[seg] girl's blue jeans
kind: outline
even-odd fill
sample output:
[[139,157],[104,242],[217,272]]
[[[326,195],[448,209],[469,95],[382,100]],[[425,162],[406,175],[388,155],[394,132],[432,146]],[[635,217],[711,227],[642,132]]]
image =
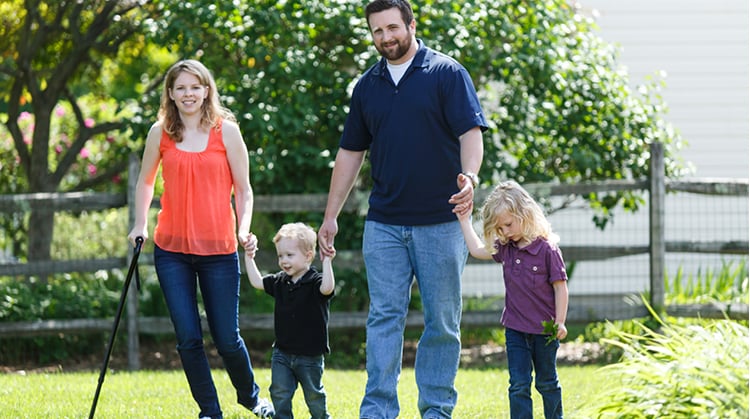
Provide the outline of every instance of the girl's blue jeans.
[[377,419],[392,419],[398,417],[400,408],[397,396],[397,385],[401,369],[405,325],[409,307],[412,285],[416,277],[424,313],[424,329],[418,344],[415,365],[416,383],[419,391],[418,406],[422,418],[451,418],[457,399],[457,392],[454,386],[460,355],[460,325],[462,304],[461,277],[468,253],[458,221],[426,226],[402,226],[366,221],[363,240],[363,254],[366,266],[370,301],[366,337],[366,366],[368,377],[364,397],[360,406],[360,418]]
[[562,393],[556,370],[556,360],[559,341],[555,340],[547,345],[546,336],[542,335],[523,333],[506,327],[505,333],[509,373],[510,379],[509,396],[511,419],[533,419],[533,414],[531,393],[532,369],[536,374],[535,387],[542,397],[545,419],[556,419],[563,418]]
[[259,388],[255,381],[250,358],[244,342],[239,333],[238,309],[239,305],[240,272],[237,252],[226,255],[200,256],[166,251],[155,245],[154,264],[176,334],[177,348],[192,395],[200,409],[200,417],[222,418],[222,413],[205,350],[197,295],[199,286],[211,336],[236,391],[238,403],[251,410],[257,403]]

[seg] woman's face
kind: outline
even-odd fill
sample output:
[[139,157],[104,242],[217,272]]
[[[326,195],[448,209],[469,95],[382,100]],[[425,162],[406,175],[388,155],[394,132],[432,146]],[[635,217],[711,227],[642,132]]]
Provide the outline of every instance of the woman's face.
[[197,76],[184,71],[182,71],[176,78],[172,87],[169,91],[170,98],[173,100],[181,114],[194,114],[200,112],[204,101],[208,96],[208,87],[202,84]]

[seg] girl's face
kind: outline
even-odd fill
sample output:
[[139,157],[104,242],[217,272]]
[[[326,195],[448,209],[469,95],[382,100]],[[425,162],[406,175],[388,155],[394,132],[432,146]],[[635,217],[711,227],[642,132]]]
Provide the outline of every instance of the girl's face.
[[501,233],[508,241],[519,242],[524,238],[521,222],[519,217],[514,216],[507,211],[503,211],[497,215],[498,227]]
[[193,114],[200,111],[204,101],[208,95],[208,87],[202,84],[198,77],[183,70],[176,78],[172,87],[169,91],[170,97],[175,103],[180,113],[187,114]]
[[281,238],[276,244],[279,267],[294,280],[298,279],[309,270],[312,259],[312,252],[303,252],[300,247],[298,240],[290,238]]

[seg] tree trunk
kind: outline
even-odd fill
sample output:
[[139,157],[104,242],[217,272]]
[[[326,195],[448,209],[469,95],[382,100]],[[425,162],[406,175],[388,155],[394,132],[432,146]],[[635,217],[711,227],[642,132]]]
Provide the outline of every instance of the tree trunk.
[[51,256],[51,244],[53,236],[54,218],[55,214],[53,210],[46,208],[38,207],[31,210],[29,222],[29,236],[28,261],[39,261],[50,260]]

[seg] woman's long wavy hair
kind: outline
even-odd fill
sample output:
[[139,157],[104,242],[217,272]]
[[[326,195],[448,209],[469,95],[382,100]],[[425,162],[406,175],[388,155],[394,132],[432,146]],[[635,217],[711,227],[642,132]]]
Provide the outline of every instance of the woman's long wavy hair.
[[505,245],[509,240],[503,233],[498,221],[499,215],[506,213],[517,219],[520,223],[524,238],[530,242],[539,237],[544,238],[555,246],[559,241],[559,237],[555,234],[541,207],[524,188],[514,181],[504,181],[499,184],[487,198],[481,210],[483,222],[483,239],[487,249],[495,249],[495,241],[498,240]]
[[196,60],[183,60],[174,64],[166,73],[158,117],[162,124],[162,128],[174,141],[179,142],[183,141],[184,123],[180,117],[178,109],[174,101],[169,94],[174,85],[176,79],[183,71],[195,76],[199,79],[200,83],[208,88],[208,94],[202,105],[201,112],[202,112],[200,126],[210,128],[218,128],[223,119],[237,121],[230,110],[221,105],[215,81],[209,70],[200,62]]

